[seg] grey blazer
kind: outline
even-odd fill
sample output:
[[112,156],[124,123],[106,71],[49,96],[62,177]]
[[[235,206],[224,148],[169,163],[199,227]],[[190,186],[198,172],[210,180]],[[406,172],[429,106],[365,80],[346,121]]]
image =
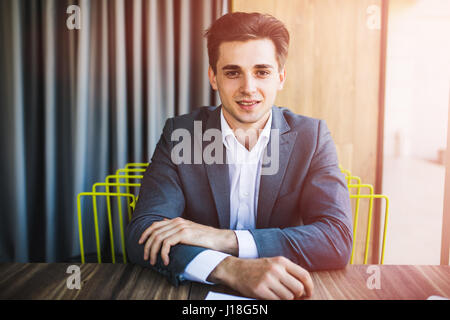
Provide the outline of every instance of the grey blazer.
[[[342,268],[348,263],[352,245],[352,218],[349,195],[344,175],[340,172],[335,146],[325,121],[298,115],[285,108],[272,106],[272,129],[280,129],[279,151],[280,155],[278,172],[273,175],[261,175],[257,211],[256,228],[250,231],[254,238],[260,257],[284,256],[310,271],[317,270]],[[171,149],[179,142],[170,140],[174,129],[185,128],[194,136],[194,120],[202,122],[202,132],[211,128],[220,129],[220,107],[202,107],[189,114],[175,117],[167,120],[149,166],[144,175],[133,217],[126,230],[127,253],[131,262],[147,267],[151,267],[166,276],[175,287],[183,280],[182,275],[186,266],[195,256],[207,248],[181,244],[172,247],[169,255],[170,263],[165,267],[159,254],[155,267],[143,259],[144,245],[137,244],[142,232],[154,222],[167,218],[181,217],[202,224],[218,228],[229,229],[230,219],[230,190],[228,168],[227,164],[175,164],[171,160]],[[267,145],[270,150],[272,135]],[[224,158],[226,150],[223,146]]]

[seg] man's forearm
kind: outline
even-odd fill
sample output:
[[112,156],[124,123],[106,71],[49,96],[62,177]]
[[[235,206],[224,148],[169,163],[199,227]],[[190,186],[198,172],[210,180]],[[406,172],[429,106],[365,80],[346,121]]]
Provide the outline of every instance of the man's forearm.
[[144,246],[139,244],[138,241],[140,234],[136,229],[140,229],[134,224],[130,224],[127,228],[127,255],[131,262],[148,268],[149,267],[153,268],[165,276],[174,286],[178,286],[180,282],[179,276],[183,273],[186,267],[192,259],[205,250],[203,247],[180,244],[172,248],[170,255],[172,261],[169,265],[165,266],[160,256],[159,256],[155,265],[151,265],[148,260],[144,260]]
[[320,221],[312,224],[281,229],[276,228],[260,229],[251,230],[257,246],[260,257],[265,257],[284,256],[308,270],[317,270],[343,268],[347,264],[350,257],[352,242],[352,236],[351,231],[343,223],[330,220],[324,222]]
[[159,252],[166,265],[169,263],[168,255],[172,247],[178,244],[183,244],[197,246],[222,252],[238,256],[239,252],[238,240],[233,230],[219,229],[197,223],[179,217],[174,219],[166,219],[154,223],[143,232],[139,240],[139,244],[145,244],[144,251],[144,260],[150,259],[150,263],[154,264]]
[[209,284],[215,284],[206,280],[211,273],[226,257],[230,256],[229,254],[214,250],[207,249],[196,256],[187,266],[183,274],[183,278],[187,280]]
[[238,256],[239,255],[239,251],[238,240],[236,235],[234,231],[230,230],[226,230],[222,229],[220,233],[218,233],[217,237],[214,237],[214,244],[212,248],[209,249],[211,249],[225,253],[226,253],[230,254],[234,256]]
[[[238,250],[236,250],[236,244],[229,230],[224,230],[222,238],[230,238],[221,241],[221,247],[223,251],[215,250],[205,250],[193,259],[186,268],[183,277],[188,280],[210,284],[207,280],[207,278],[223,259],[232,254],[239,252],[238,257],[247,259],[259,257],[255,243],[251,234],[248,230],[233,230],[238,242]],[[228,243],[228,249],[224,244]],[[225,253],[226,250],[230,253]]]
[[314,286],[310,274],[304,269],[284,257],[278,257],[255,259],[243,259],[230,256],[222,260],[210,274],[207,279],[207,281],[225,285],[239,292],[245,296],[261,299],[293,299],[302,297],[304,294],[311,296]]
[[229,256],[222,260],[216,267],[209,275],[206,280],[213,283],[226,285],[230,287],[233,287],[232,280],[232,278],[230,270],[232,270],[234,264],[238,262],[239,258],[233,256]]

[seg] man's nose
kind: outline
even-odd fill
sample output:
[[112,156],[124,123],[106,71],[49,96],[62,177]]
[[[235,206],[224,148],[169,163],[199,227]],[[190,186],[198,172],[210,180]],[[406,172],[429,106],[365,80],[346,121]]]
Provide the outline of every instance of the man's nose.
[[245,75],[243,78],[241,85],[241,93],[248,95],[250,95],[256,92],[256,82],[252,75]]

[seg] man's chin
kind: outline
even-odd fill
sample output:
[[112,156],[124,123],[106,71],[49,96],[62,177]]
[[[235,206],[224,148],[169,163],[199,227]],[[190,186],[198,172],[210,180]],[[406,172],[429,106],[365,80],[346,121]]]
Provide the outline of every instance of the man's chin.
[[240,122],[244,124],[252,124],[257,122],[261,120],[262,117],[263,119],[264,114],[257,113],[252,114],[238,115],[240,116],[236,119]]
[[227,112],[229,116],[230,116],[240,123],[247,125],[256,123],[266,116],[270,110],[270,109],[261,110],[264,108],[258,108],[250,111],[246,111],[238,107],[238,108],[229,109],[228,112]]

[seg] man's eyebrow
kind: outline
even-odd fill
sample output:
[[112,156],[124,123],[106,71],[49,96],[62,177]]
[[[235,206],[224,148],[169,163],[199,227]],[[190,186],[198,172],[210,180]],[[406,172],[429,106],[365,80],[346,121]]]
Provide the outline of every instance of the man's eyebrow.
[[272,65],[268,64],[259,64],[255,65],[255,68],[260,69],[274,69],[274,67]]
[[[269,64],[258,64],[253,67],[256,69],[274,69],[275,67]],[[233,65],[229,64],[231,65],[225,65],[223,68],[222,66],[222,70],[240,70],[241,68],[237,65]]]
[[222,70],[238,70],[241,68],[237,65],[224,65],[226,66],[222,67]]

